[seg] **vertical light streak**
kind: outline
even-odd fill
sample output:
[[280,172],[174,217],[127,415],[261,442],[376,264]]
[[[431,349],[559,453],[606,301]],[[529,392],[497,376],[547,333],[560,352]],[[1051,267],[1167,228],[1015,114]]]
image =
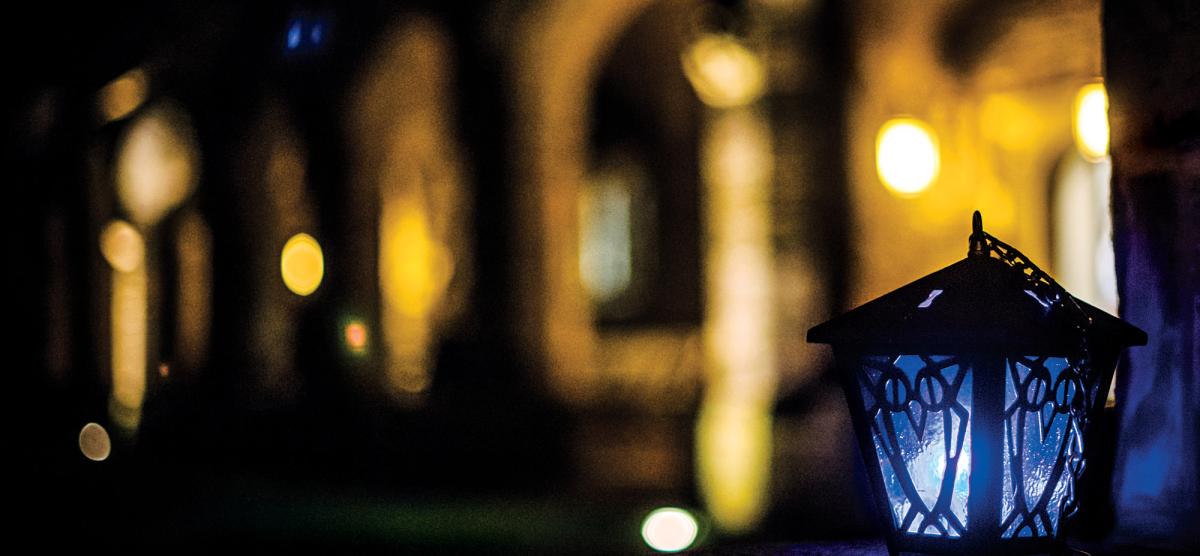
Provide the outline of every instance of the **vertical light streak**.
[[387,371],[391,385],[399,391],[410,394],[420,393],[428,387],[432,330],[431,314],[445,291],[453,271],[452,260],[446,248],[432,237],[427,218],[420,204],[401,195],[385,201],[380,219],[380,282],[384,301],[382,311],[385,337],[388,343]]
[[145,260],[145,245],[142,235],[131,225],[122,221],[113,221],[101,233],[101,252],[112,269],[112,291],[110,304],[112,389],[110,400],[110,413],[115,423],[127,432],[135,431],[140,421],[142,405],[146,389],[146,370],[148,346],[148,284]]
[[772,147],[766,118],[751,107],[714,113],[705,133],[702,155],[706,225],[706,319],[704,328],[709,384],[697,428],[698,471],[701,489],[716,525],[729,532],[744,532],[755,526],[765,511],[772,439],[770,413],[776,378],[773,297],[773,254],[771,244],[770,178],[773,171]]
[[194,369],[203,364],[207,350],[211,319],[212,261],[212,242],[211,233],[203,218],[197,212],[186,212],[180,222],[175,242],[178,265],[176,332],[176,355],[185,368]]

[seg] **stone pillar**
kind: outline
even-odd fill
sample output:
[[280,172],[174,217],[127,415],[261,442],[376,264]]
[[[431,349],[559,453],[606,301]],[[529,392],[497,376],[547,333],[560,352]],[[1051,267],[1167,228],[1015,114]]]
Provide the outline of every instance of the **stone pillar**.
[[1200,2],[1153,0],[1134,2],[1109,0],[1104,3],[1103,20],[1106,78],[1109,91],[1113,165],[1112,212],[1121,316],[1149,333],[1149,345],[1128,349],[1118,374],[1117,395],[1119,427],[1113,482],[1117,542],[1196,549],[1200,544],[1195,528],[1200,522],[1200,328],[1196,327],[1200,316],[1200,56]]

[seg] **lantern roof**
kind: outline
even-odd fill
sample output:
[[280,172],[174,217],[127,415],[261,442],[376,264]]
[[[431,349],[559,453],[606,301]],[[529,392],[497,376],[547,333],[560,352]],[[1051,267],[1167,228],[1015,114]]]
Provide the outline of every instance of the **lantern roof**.
[[1019,252],[982,231],[981,217],[977,211],[968,257],[808,330],[808,342],[852,346],[859,349],[902,350],[959,352],[964,349],[1010,351],[1045,354],[1077,352],[1081,347],[1082,337],[1086,335],[1087,344],[1095,348],[1116,349],[1146,343],[1146,334],[1138,328],[1070,295]]

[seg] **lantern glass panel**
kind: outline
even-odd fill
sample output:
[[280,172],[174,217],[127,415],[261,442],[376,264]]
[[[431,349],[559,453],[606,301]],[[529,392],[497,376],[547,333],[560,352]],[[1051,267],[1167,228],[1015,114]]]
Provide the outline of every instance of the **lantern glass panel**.
[[1080,365],[1063,357],[1026,356],[1007,359],[1006,367],[1002,463],[1003,477],[1001,534],[1003,538],[1024,537],[1055,537],[1061,517],[1074,505],[1073,494],[1075,478],[1082,472],[1083,452],[1082,420],[1087,409],[1085,379]]
[[961,537],[967,529],[967,506],[971,460],[971,434],[972,380],[971,369],[953,355],[908,355],[865,356],[857,378],[892,517],[892,523],[897,531],[924,536],[951,538]]

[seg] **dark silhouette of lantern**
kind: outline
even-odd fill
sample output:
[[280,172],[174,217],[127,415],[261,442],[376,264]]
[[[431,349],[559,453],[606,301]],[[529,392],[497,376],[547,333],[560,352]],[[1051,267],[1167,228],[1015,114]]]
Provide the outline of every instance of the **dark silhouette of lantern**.
[[980,213],[975,211],[967,258],[809,330],[809,342],[831,344],[881,516],[885,518],[890,552],[1047,553],[1060,549],[1064,520],[1077,509],[1076,485],[1087,464],[1083,445],[1087,428],[1104,403],[1120,349],[1146,343],[1145,332],[1071,296],[1021,253],[983,231]]

